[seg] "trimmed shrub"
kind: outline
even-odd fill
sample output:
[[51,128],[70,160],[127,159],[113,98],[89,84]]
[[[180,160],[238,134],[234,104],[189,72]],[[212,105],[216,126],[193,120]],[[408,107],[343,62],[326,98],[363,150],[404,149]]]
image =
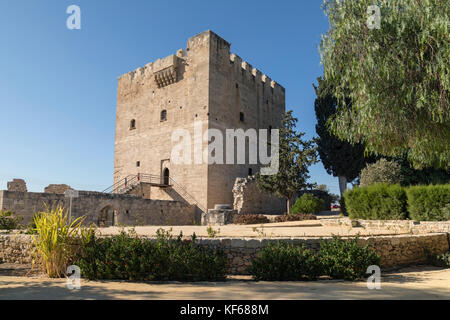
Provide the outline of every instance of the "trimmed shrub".
[[20,226],[20,221],[21,221],[20,217],[16,217],[13,212],[9,210],[5,211],[0,210],[0,230],[11,230],[18,229]]
[[365,187],[359,187],[357,186],[352,189],[348,189],[344,194],[346,211],[351,219],[369,219],[390,220],[405,219],[407,216],[407,199],[405,189],[398,185],[376,184]]
[[414,186],[407,189],[408,207],[409,214],[411,219],[419,221],[443,221],[450,220],[450,184],[445,185]]
[[320,246],[319,254],[323,270],[323,274],[335,279],[356,280],[366,276],[367,267],[374,265],[380,265],[380,256],[372,249],[368,245],[362,246],[358,244],[358,238],[344,240],[338,237],[334,237],[331,241],[322,240]]
[[428,253],[427,258],[427,262],[432,265],[437,267],[450,268],[450,252],[446,252],[448,253],[445,253],[438,255]]
[[302,195],[302,196],[298,198],[294,204],[291,209],[291,213],[295,214],[302,213],[317,213],[323,210],[324,206],[324,202],[322,199],[318,198],[313,195],[309,193],[306,193]]
[[377,162],[368,165],[361,171],[360,178],[360,186],[368,186],[376,183],[399,184],[403,182],[403,177],[402,172],[401,165],[395,161],[389,161],[381,157]]
[[314,280],[323,275],[336,279],[357,280],[367,276],[366,272],[368,267],[372,265],[380,265],[380,256],[368,245],[362,246],[358,244],[358,238],[344,240],[338,237],[334,237],[330,240],[322,240],[320,244],[320,249],[317,254],[306,248],[305,245],[300,246],[280,241],[274,244],[272,243],[262,249],[252,263],[248,270],[255,280],[274,281],[283,281]]
[[284,215],[278,216],[275,218],[275,222],[298,221],[307,220],[317,220],[317,218],[315,215],[311,214],[286,214]]
[[257,224],[270,223],[270,221],[267,217],[263,215],[251,214],[247,214],[245,215],[235,215],[234,220],[233,220],[235,224]]
[[158,229],[156,241],[137,237],[134,233],[128,233],[122,232],[118,235],[105,238],[97,238],[93,234],[84,242],[76,264],[81,268],[81,274],[88,279],[114,279],[137,280],[166,280],[189,281],[220,281],[225,279],[227,262],[226,255],[221,251],[199,246],[195,243],[195,235],[192,236],[192,240],[182,240],[181,233],[175,240],[169,233]]
[[318,257],[310,250],[305,248],[305,246],[295,246],[282,241],[275,244],[271,243],[260,251],[258,256],[252,260],[252,263],[248,270],[255,280],[272,281],[287,281],[310,280],[315,279],[321,275],[321,265]]

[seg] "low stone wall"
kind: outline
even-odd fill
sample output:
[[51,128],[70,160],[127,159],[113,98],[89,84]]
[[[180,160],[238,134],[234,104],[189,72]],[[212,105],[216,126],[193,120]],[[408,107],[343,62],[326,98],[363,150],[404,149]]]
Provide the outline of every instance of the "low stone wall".
[[[447,233],[434,233],[436,234],[363,237],[358,240],[362,245],[369,244],[381,257],[381,268],[390,268],[426,262],[426,257],[427,251],[436,254],[440,254],[449,251],[449,238]],[[269,244],[269,242],[284,241],[297,245],[305,244],[309,248],[315,251],[319,250],[321,238],[283,238],[271,239],[241,238],[220,238],[214,239],[202,238],[197,241],[201,245],[213,248],[222,248],[227,255],[229,267],[228,274],[247,274],[246,270],[261,249]],[[0,235],[0,262],[19,263],[29,263],[32,258],[32,240],[30,235]]]
[[394,231],[399,231],[408,232],[414,234],[439,233],[450,233],[450,221],[422,221],[400,220],[362,220],[360,219],[352,220],[347,217],[342,218],[320,219],[321,224],[325,226],[341,226],[341,225],[374,229],[390,229]]
[[32,262],[33,256],[34,248],[31,235],[13,234],[15,235],[5,234],[0,234],[0,263],[30,264]]

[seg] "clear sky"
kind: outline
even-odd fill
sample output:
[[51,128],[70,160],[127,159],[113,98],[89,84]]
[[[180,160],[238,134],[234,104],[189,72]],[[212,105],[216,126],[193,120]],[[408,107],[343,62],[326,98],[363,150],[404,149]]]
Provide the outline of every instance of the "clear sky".
[[[314,92],[312,84],[323,73],[318,50],[321,34],[327,31],[328,21],[321,8],[322,0],[220,0],[159,1],[151,0],[16,0],[0,2],[0,37],[2,41],[0,53],[0,189],[6,189],[6,182],[14,178],[25,178],[29,191],[41,192],[49,183],[64,183],[81,190],[102,190],[112,184],[117,77],[155,60],[175,53],[177,49],[184,48],[189,37],[210,29],[232,44],[231,50],[286,88],[286,107],[293,110],[299,120],[298,129],[306,132],[309,139],[315,135]],[[338,179],[328,175],[320,162],[311,168],[311,181],[327,185],[332,192],[338,194]],[[66,8],[73,4],[81,7],[81,30],[68,30]]]

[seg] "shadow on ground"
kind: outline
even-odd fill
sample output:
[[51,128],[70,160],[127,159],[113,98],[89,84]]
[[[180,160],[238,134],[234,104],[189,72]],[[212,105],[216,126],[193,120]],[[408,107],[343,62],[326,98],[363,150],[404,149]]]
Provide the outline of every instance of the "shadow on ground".
[[381,282],[381,290],[369,290],[365,281],[354,282],[330,280],[325,280],[305,282],[262,282],[235,280],[231,280],[224,282],[204,282],[192,283],[170,282],[151,282],[103,281],[82,281],[80,290],[70,290],[66,288],[65,279],[56,279],[7,276],[0,276],[0,299],[68,299],[72,300],[83,299],[175,299],[179,300],[190,299],[218,299],[222,300],[245,299],[366,299],[450,299],[450,269],[425,268],[425,272],[416,269],[410,272],[392,273],[383,276]]

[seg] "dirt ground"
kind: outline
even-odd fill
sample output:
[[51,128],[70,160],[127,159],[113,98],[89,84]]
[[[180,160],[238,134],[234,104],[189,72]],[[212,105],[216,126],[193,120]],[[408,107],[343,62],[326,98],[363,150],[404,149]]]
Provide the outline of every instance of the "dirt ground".
[[[221,226],[212,226],[212,229],[218,232],[216,237],[259,237],[263,236],[268,237],[324,237],[333,235],[348,236],[363,235],[361,236],[378,235],[384,235],[405,234],[409,231],[399,228],[395,229],[391,228],[381,229],[368,229],[360,227],[338,226],[323,226],[319,220],[296,221],[279,223],[273,223],[249,225],[237,225],[233,224]],[[194,233],[199,237],[208,237],[207,226],[138,226],[134,228],[138,235],[147,236],[155,236],[158,229],[171,230],[172,235],[178,235],[181,231],[184,236],[189,236]],[[116,227],[110,227],[106,228],[98,228],[101,235],[110,235],[117,234],[124,228]],[[131,228],[125,228],[126,231]]]
[[170,282],[138,282],[116,281],[88,281],[81,278],[81,288],[72,290],[66,288],[66,279],[50,279],[40,273],[29,276],[24,276],[29,270],[29,266],[24,266],[0,264],[0,300],[23,299],[43,299],[47,300],[76,299],[131,299],[135,300],[146,299],[172,299],[181,300],[202,299],[211,300],[260,299],[264,300],[281,299],[361,299],[365,300],[382,299],[434,299],[450,300],[450,269],[442,269],[425,266],[412,267],[382,274],[381,289],[369,290],[365,281],[353,282],[346,281],[324,280],[305,282],[256,282],[247,277],[234,277],[224,282],[202,282],[192,283]]

